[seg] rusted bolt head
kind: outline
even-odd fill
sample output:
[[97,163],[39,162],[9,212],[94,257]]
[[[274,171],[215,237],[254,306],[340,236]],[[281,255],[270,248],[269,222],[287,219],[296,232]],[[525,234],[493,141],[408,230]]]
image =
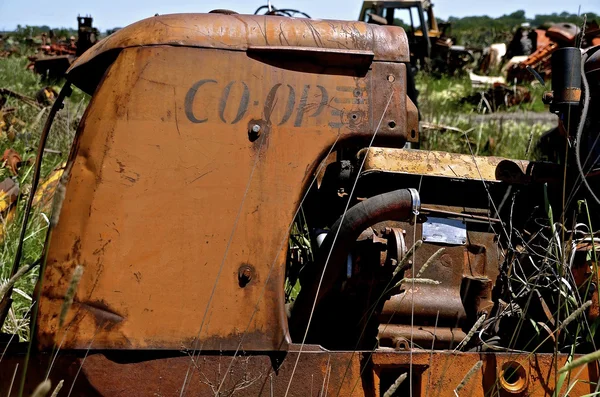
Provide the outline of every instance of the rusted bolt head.
[[253,272],[251,267],[246,265],[245,265],[241,267],[240,268],[238,272],[238,278],[240,287],[244,287],[252,280]]
[[542,100],[544,104],[552,104],[554,95],[552,91],[548,91],[543,93]]
[[267,124],[262,120],[250,120],[250,121],[247,126],[248,137],[251,142],[253,142],[257,140],[263,132],[263,129],[265,133],[269,130],[265,129],[268,128],[268,122]]
[[390,74],[390,75],[387,76],[387,80],[390,82],[394,82],[395,81],[395,77],[394,76]]

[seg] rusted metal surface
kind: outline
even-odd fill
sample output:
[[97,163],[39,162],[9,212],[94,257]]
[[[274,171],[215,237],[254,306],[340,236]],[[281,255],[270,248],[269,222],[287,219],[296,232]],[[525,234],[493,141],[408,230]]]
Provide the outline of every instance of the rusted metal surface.
[[[182,347],[218,350],[236,349],[244,334],[243,346],[258,350],[284,350],[289,341],[283,301],[284,254],[277,256],[303,191],[315,169],[334,142],[368,142],[381,120],[376,140],[381,144],[402,146],[417,127],[406,96],[406,67],[403,63],[373,61],[367,70],[353,64],[342,67],[315,65],[321,55],[298,53],[293,60],[268,51],[250,54],[242,51],[256,44],[321,46],[326,60],[336,56],[338,47],[373,51],[375,59],[403,60],[407,52],[402,31],[356,23],[311,22],[267,17],[246,17],[215,14],[155,17],[121,30],[82,57],[73,71],[107,67],[99,53],[124,47],[100,84],[80,126],[67,169],[72,166],[58,225],[52,234],[40,307],[38,342],[43,349],[62,342],[64,348],[88,348],[93,339],[92,349],[178,349]],[[58,327],[58,316],[72,272],[78,264],[86,267],[66,320],[66,337]],[[240,283],[241,266],[251,267],[251,280]],[[313,37],[318,33],[330,38],[321,42]],[[248,134],[259,124],[260,136]],[[230,24],[227,34],[219,27]]]
[[19,186],[10,178],[6,178],[0,182],[0,213],[4,213],[15,203],[18,197],[19,193]]
[[[326,352],[311,346],[305,346],[298,365],[302,370],[294,375],[288,396],[331,395],[365,397],[381,396],[398,376],[409,371],[409,363],[413,365],[412,372],[413,395],[444,397],[455,397],[454,390],[473,366],[480,360],[484,363],[467,382],[459,395],[478,397],[493,395],[505,395],[506,389],[522,389],[521,395],[544,397],[553,395],[555,385],[554,366],[562,367],[567,360],[567,355],[558,355],[555,362],[552,354],[539,354],[535,355],[513,354],[431,352],[426,350],[418,350],[411,352]],[[91,352],[83,363],[83,354],[62,353],[52,367],[48,378],[55,384],[64,379],[64,389],[73,387],[72,396],[180,396],[184,376],[190,362],[190,357],[178,355],[170,356],[154,356],[143,353],[116,353],[111,355]],[[273,370],[271,358],[265,355],[236,357],[226,377],[225,371],[232,361],[232,356],[202,356],[194,366],[194,371],[185,395],[214,396],[218,389],[222,395],[247,396],[281,396],[285,393],[298,353],[290,351],[277,371]],[[572,385],[569,395],[580,396],[593,393],[598,375],[598,363],[591,363],[572,375],[562,386],[563,393]],[[51,358],[47,355],[33,356],[27,379],[25,392],[28,396],[35,386],[44,379]],[[0,392],[6,395],[17,364],[17,381],[22,374],[23,358],[13,356],[0,362]],[[521,368],[517,376],[503,375],[511,368]],[[398,395],[408,395],[409,379],[400,390]],[[14,386],[11,396],[18,396]]]
[[510,160],[497,157],[486,157],[458,154],[436,151],[427,151],[373,147],[367,151],[364,168],[366,172],[392,172],[410,174],[415,174],[472,180],[499,181],[518,178],[527,171],[529,162],[522,160]]
[[152,17],[130,25],[107,37],[78,59],[67,72],[75,84],[91,94],[99,82],[106,68],[121,49],[134,47],[163,45],[218,49],[244,52],[255,46],[267,46],[271,48],[302,47],[329,50],[342,50],[348,53],[355,51],[370,51],[376,61],[408,62],[410,57],[406,35],[401,27],[380,27],[359,22],[313,20],[257,15],[193,14],[175,14]]
[[61,178],[65,170],[65,164],[63,163],[56,167],[40,185],[36,191],[33,202],[33,206],[38,210],[49,215],[51,214],[53,199]]
[[2,161],[4,167],[8,168],[12,175],[18,175],[18,170],[22,162],[21,156],[18,152],[13,149],[6,149],[3,154]]
[[591,300],[592,304],[587,314],[590,321],[596,321],[600,316],[600,302],[598,289],[600,277],[598,273],[598,265],[595,261],[596,256],[600,255],[600,241],[592,242],[591,235],[585,238],[576,242],[572,270],[573,276],[576,284],[582,293],[587,293],[586,299]]
[[[413,337],[416,344],[424,348],[430,347],[435,340],[436,348],[454,348],[465,335],[463,330],[468,330],[476,317],[491,313],[494,304],[492,297],[492,290],[498,274],[498,249],[493,232],[472,231],[467,229],[467,238],[464,245],[448,245],[425,242],[414,256],[415,270],[423,278],[436,282],[437,284],[411,283],[410,278],[415,276],[410,268],[404,273],[409,280],[401,284],[400,290],[386,301],[379,315],[380,326],[378,338],[383,346],[397,347],[399,343],[404,343],[404,337],[411,334],[411,324],[415,326]],[[445,250],[434,260],[428,261],[441,247]],[[408,237],[414,233],[410,225],[406,225]],[[421,235],[422,228],[418,228],[416,238],[426,240]],[[421,268],[425,262],[429,262],[428,267],[420,273]]]
[[457,346],[467,335],[459,328],[427,326],[420,326],[412,327],[409,325],[389,324],[381,324],[379,327],[378,339],[381,347],[391,347],[397,350],[410,350],[412,341],[414,347],[425,349],[433,347],[435,349],[445,349]]

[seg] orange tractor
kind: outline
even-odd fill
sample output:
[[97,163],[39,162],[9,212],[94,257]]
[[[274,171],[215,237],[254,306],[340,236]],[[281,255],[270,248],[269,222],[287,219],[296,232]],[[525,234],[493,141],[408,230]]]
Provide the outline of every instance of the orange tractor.
[[[594,229],[584,226],[598,221],[597,205],[581,212],[591,193],[577,184],[578,168],[554,164],[405,149],[406,142],[418,142],[418,112],[406,93],[406,72],[411,57],[403,28],[363,23],[214,13],[155,16],[122,29],[92,47],[72,65],[43,132],[45,137],[72,84],[93,96],[79,127],[57,194],[32,314],[31,346],[6,338],[0,363],[0,394],[29,395],[42,381],[65,382],[62,394],[88,396],[489,396],[546,396],[556,392],[582,396],[597,389],[599,365],[592,361],[563,376],[558,370],[581,354],[593,351],[597,338],[580,324],[593,324],[599,318]],[[553,108],[562,115],[581,114],[586,126],[582,133],[566,129],[565,140],[579,137],[579,157],[594,153],[599,115],[584,108],[598,105],[599,51],[579,58],[586,71],[574,73],[590,82],[585,90],[575,80],[555,85]],[[563,208],[565,244],[555,224]],[[594,173],[586,172],[585,184],[593,186]],[[20,270],[19,253],[12,274]],[[589,160],[583,170],[597,169]]]

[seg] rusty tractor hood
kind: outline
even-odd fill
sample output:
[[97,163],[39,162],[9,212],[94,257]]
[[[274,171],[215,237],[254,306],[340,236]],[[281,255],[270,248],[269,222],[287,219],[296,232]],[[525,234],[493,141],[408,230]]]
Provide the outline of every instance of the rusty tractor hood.
[[[48,243],[48,257],[41,294],[37,339],[41,351],[59,344],[65,349],[87,348],[93,339],[93,349],[98,349],[227,350],[265,351],[286,350],[290,341],[287,322],[284,291],[286,251],[290,227],[298,207],[321,162],[332,150],[360,144],[402,148],[408,140],[418,140],[418,112],[406,94],[409,52],[404,31],[398,27],[376,26],[358,22],[320,21],[270,16],[211,15],[190,14],[153,17],[120,30],[84,53],[68,72],[69,80],[93,96],[78,129],[65,175],[65,195],[58,222]],[[70,311],[61,315],[67,285],[78,265],[84,268]]]
[[210,14],[174,14],[151,17],[128,26],[112,34],[96,44],[75,61],[67,72],[68,78],[78,87],[90,95],[94,92],[106,70],[114,61],[121,50],[134,47],[166,45],[173,46],[219,49],[237,51],[259,50],[266,47],[270,49],[296,49],[311,50],[321,52],[342,52],[355,55],[370,56],[374,61],[393,62],[408,62],[410,58],[406,34],[401,27],[382,27],[361,22],[322,20],[313,20],[294,18],[258,15],[230,15],[214,13]]

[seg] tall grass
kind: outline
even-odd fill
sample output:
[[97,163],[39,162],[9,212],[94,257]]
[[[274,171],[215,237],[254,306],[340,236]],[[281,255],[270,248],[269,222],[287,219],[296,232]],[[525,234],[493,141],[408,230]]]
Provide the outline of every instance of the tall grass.
[[517,159],[534,159],[534,144],[545,132],[557,126],[541,100],[542,94],[545,89],[539,85],[527,86],[531,91],[533,101],[505,109],[491,116],[471,104],[463,102],[462,99],[486,88],[473,88],[468,77],[447,77],[435,78],[423,73],[418,73],[416,81],[419,92],[419,107],[425,126],[421,131],[421,147],[425,149],[470,154],[469,143],[475,155],[505,157]]
[[[1,214],[2,219],[3,237],[0,241],[0,282],[3,286],[9,280],[24,213],[26,199],[31,192],[33,165],[42,128],[49,111],[49,107],[33,106],[9,96],[3,109],[12,108],[16,109],[4,118],[8,121],[4,130],[0,132],[0,153],[9,148],[16,150],[22,157],[23,163],[17,176],[12,176],[7,168],[0,168],[0,179],[13,178],[20,188],[19,198],[11,214]],[[56,118],[50,134],[47,148],[54,150],[45,154],[42,166],[42,181],[58,166],[65,161],[81,116],[87,104],[88,98],[81,91],[75,90],[72,96],[65,101],[65,107]],[[57,92],[62,82],[46,82],[26,68],[28,61],[25,57],[8,57],[0,60],[0,88],[4,88],[29,97],[34,97],[39,90],[46,86],[52,86]],[[38,278],[38,268],[35,268],[16,281],[12,296],[14,301],[2,331],[17,334],[21,340],[27,340],[29,336],[29,324],[28,313],[32,305],[33,290]],[[21,263],[22,266],[33,263],[41,257],[50,215],[49,208],[38,207],[34,208],[28,222]]]

